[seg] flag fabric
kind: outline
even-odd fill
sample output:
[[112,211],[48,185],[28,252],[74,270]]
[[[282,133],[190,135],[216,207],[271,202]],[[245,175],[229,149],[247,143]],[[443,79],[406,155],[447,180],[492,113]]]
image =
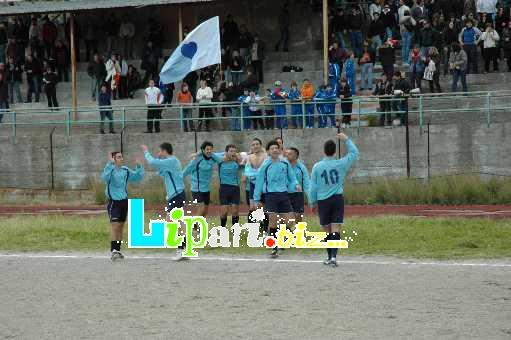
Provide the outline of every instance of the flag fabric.
[[217,16],[202,23],[187,35],[174,51],[161,70],[160,75],[160,80],[165,84],[171,83],[181,80],[190,72],[212,65],[221,63],[220,31],[219,24],[219,17]]

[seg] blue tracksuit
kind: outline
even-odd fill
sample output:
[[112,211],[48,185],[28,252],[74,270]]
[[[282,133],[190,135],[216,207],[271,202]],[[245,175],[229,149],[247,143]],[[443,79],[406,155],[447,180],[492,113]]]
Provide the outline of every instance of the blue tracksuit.
[[128,198],[127,187],[128,182],[138,182],[142,180],[144,173],[144,168],[138,164],[134,171],[125,166],[120,167],[116,167],[112,161],[109,161],[106,165],[101,175],[101,179],[106,183],[105,194],[108,199],[116,201],[120,200],[124,200]]
[[277,88],[272,92],[271,96],[271,100],[277,101],[281,104],[278,104],[274,105],[274,110],[275,114],[277,117],[276,121],[278,129],[286,128],[288,127],[287,120],[286,106],[284,102],[285,102],[285,98],[278,93],[280,92],[284,92],[285,90],[281,88]]
[[356,68],[355,63],[353,59],[350,58],[346,60],[345,66],[345,70],[347,82],[351,89],[352,95],[355,95],[356,91],[355,88],[356,84]]
[[307,194],[308,195],[310,188],[310,180],[307,168],[305,166],[300,160],[298,160],[295,166],[292,166],[298,185],[300,185],[302,189],[302,192]]
[[336,99],[336,93],[331,89],[325,89],[321,90],[318,90],[315,95],[313,99],[319,102],[325,101],[326,102],[333,102],[326,104],[320,103],[316,105],[319,114],[318,121],[318,127],[323,128],[327,127],[328,123],[328,117],[330,117],[333,126],[335,126],[335,103],[333,103]]
[[301,101],[301,95],[299,90],[298,89],[294,89],[292,88],[289,93],[288,95],[288,99],[290,99],[293,103],[291,106],[292,126],[295,128],[302,127],[303,125],[303,115]]
[[343,189],[344,179],[354,161],[358,159],[359,153],[357,148],[350,138],[346,141],[347,155],[340,159],[332,158],[334,157],[327,157],[315,164],[312,170],[309,199],[310,205],[315,205],[317,201],[326,199],[334,195],[343,194]]
[[338,64],[336,63],[329,63],[328,72],[330,73],[328,74],[329,80],[329,85],[331,86],[335,93],[337,92],[340,76],[341,78],[341,70]]
[[291,166],[287,160],[281,159],[274,160],[268,157],[261,166],[257,175],[253,201],[260,202],[262,193],[283,193],[287,192],[290,193],[295,192],[297,183],[295,174]]
[[191,177],[191,192],[210,192],[210,183],[214,165],[216,165],[222,161],[223,159],[216,154],[212,154],[212,157],[208,159],[205,158],[202,152],[186,166],[183,172],[183,177],[190,175]]
[[176,196],[184,191],[184,186],[182,170],[181,163],[175,156],[171,156],[163,159],[159,159],[155,158],[147,151],[144,155],[147,162],[150,166],[154,168],[159,170],[159,175],[163,177],[166,190],[166,199],[169,201],[173,199]]
[[[243,105],[243,110],[242,114],[240,111],[240,116],[241,116],[245,117],[243,119],[244,129],[248,129],[247,130],[251,128],[251,119],[246,117],[250,117],[250,113],[248,105],[244,104]],[[238,119],[231,119],[231,128],[234,130],[241,130],[240,122],[242,122]],[[249,96],[241,95],[241,96],[237,98],[240,103],[244,103],[246,99]],[[233,128],[233,124],[234,126],[236,128]]]

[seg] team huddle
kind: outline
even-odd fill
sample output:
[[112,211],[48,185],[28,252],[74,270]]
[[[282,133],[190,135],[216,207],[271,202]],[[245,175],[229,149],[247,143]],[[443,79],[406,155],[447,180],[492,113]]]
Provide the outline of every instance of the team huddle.
[[[234,144],[227,145],[222,153],[214,152],[213,144],[207,141],[203,142],[198,153],[191,155],[191,160],[183,169],[180,161],[173,155],[173,146],[169,143],[160,144],[156,157],[151,154],[147,146],[141,145],[146,163],[153,169],[158,170],[166,188],[167,212],[175,208],[183,208],[186,203],[184,178],[190,177],[192,200],[191,204],[195,216],[207,216],[210,203],[210,194],[213,171],[217,167],[220,185],[219,192],[221,226],[226,228],[229,214],[233,225],[239,222],[239,215],[241,175],[245,176],[246,203],[250,208],[247,218],[249,222],[255,222],[252,212],[263,207],[266,217],[260,227],[271,236],[275,236],[279,225],[302,221],[306,201],[318,213],[321,226],[327,234],[327,240],[340,240],[340,234],[344,218],[344,202],[343,189],[345,177],[359,154],[356,145],[343,133],[338,133],[336,138],[345,143],[347,152],[343,158],[334,158],[337,148],[335,140],[328,140],[324,145],[325,158],[315,164],[310,175],[299,157],[300,153],[296,147],[284,148],[282,138],[277,138],[267,143],[265,151],[261,139],[255,138],[250,143],[250,153],[240,152]],[[128,183],[141,181],[144,175],[143,165],[138,160],[134,170],[122,165],[124,162],[122,152],[112,152],[101,176],[106,185],[105,194],[108,200],[107,209],[111,225],[111,257],[112,261],[124,258],[120,250],[124,224],[127,218],[128,206]],[[327,265],[336,266],[337,248],[327,248],[328,258],[323,262]],[[182,259],[182,253],[186,240],[177,250],[177,258]],[[271,257],[278,257],[280,250],[275,246],[270,253]]]

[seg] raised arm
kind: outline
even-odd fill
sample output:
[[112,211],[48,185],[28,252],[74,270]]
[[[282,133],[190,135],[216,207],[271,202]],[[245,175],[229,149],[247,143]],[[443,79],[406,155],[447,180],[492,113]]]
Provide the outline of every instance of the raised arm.
[[112,171],[114,168],[115,167],[113,162],[111,159],[106,165],[103,170],[102,175],[101,173],[101,178],[105,183],[109,182],[111,177]]
[[351,167],[354,162],[358,159],[359,153],[358,149],[351,139],[343,133],[339,133],[336,137],[340,140],[344,142],[347,148],[347,154],[339,160],[340,166],[341,166],[346,169],[346,171]]
[[134,170],[127,168],[127,169],[129,173],[128,181],[131,182],[139,182],[143,179],[144,173],[144,169],[142,165],[141,164],[137,164]]
[[316,165],[315,165],[312,170],[310,185],[310,188],[308,194],[309,204],[310,206],[314,206],[316,204],[317,200],[317,178],[318,178]]

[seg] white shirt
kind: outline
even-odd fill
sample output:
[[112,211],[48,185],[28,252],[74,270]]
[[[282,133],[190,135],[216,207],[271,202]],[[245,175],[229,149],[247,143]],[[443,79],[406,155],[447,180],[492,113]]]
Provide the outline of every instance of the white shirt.
[[[253,104],[257,104],[261,101],[261,97],[257,96],[254,97],[248,96],[245,99],[245,103],[248,104],[249,104],[249,110],[252,112],[256,112],[259,110],[261,110],[261,107],[256,106]],[[253,105],[250,105],[251,104]]]
[[196,95],[196,98],[199,103],[206,103],[211,102],[211,100],[213,97],[213,93],[211,88],[207,86],[203,89],[204,88],[199,88]]
[[491,48],[496,47],[496,42],[500,40],[500,38],[497,32],[498,31],[493,30],[490,32],[483,32],[480,38],[483,42],[483,47],[486,48]]
[[162,100],[163,102],[163,97],[159,88],[155,86],[156,87],[149,87],[145,89],[145,95],[146,105],[156,105],[161,104]]

